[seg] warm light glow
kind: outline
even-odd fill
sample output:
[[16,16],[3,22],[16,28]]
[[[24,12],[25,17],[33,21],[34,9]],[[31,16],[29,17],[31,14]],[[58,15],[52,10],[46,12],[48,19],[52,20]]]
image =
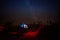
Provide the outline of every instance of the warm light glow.
[[17,34],[17,32],[8,32],[11,34]]
[[4,27],[2,26],[0,26],[0,32],[3,31]]
[[26,33],[23,35],[26,37],[33,37],[37,36],[37,32],[34,32],[30,31]]

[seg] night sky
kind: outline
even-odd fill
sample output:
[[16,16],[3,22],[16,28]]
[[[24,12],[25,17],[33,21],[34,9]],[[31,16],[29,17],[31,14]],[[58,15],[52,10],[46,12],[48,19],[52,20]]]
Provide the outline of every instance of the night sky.
[[1,20],[6,21],[11,21],[18,22],[22,22],[26,21],[30,22],[35,21],[40,19],[38,18],[48,18],[49,16],[53,17],[51,16],[58,16],[59,13],[58,13],[60,10],[60,9],[59,5],[60,7],[59,2],[58,0],[2,0],[0,1],[1,7],[0,8],[1,12],[0,13],[1,15],[0,16]]

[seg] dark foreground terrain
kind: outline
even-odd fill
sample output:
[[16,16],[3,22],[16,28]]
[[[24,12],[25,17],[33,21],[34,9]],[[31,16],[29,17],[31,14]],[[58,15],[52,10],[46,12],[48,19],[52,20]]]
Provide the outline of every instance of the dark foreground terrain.
[[[20,29],[18,26],[14,27],[9,24],[4,25],[0,25],[0,40],[56,40],[54,39],[58,40],[59,38],[59,33],[60,35],[59,31],[60,33],[59,29],[60,31],[60,27],[59,23],[54,23],[56,24],[48,25],[44,25],[44,28],[39,32],[38,36],[34,39],[30,38],[32,39],[26,38],[27,39],[22,39],[21,37],[24,32],[25,31],[20,31],[22,30],[24,29]],[[34,24],[30,25],[31,27],[32,25],[35,26],[37,27],[39,24],[36,25],[36,24],[33,25]],[[28,30],[29,30],[29,29],[28,28]]]

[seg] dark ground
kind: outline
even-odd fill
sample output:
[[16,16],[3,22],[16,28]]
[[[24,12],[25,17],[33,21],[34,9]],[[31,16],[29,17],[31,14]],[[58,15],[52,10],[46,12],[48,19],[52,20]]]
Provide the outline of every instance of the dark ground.
[[[37,38],[36,36],[37,40],[56,40],[54,39],[58,40],[59,38],[59,33],[60,35],[59,31],[60,33],[59,29],[60,31],[60,27],[59,23],[54,23],[56,24],[53,24],[49,26],[50,25],[45,25],[45,28],[41,30],[40,34],[38,36]],[[9,24],[5,24],[7,25],[2,25],[6,28],[1,32],[0,33],[0,40],[18,40],[19,39],[20,40],[20,38],[23,33],[21,30],[23,29],[20,30],[19,27],[12,28],[14,27]],[[13,35],[15,34],[9,34],[9,32],[17,32],[17,34]],[[33,26],[34,26],[34,25],[33,24]],[[24,40],[25,40],[25,39],[24,38]],[[28,40],[29,40],[29,39],[28,38]],[[32,39],[31,38],[31,40],[32,40]]]

